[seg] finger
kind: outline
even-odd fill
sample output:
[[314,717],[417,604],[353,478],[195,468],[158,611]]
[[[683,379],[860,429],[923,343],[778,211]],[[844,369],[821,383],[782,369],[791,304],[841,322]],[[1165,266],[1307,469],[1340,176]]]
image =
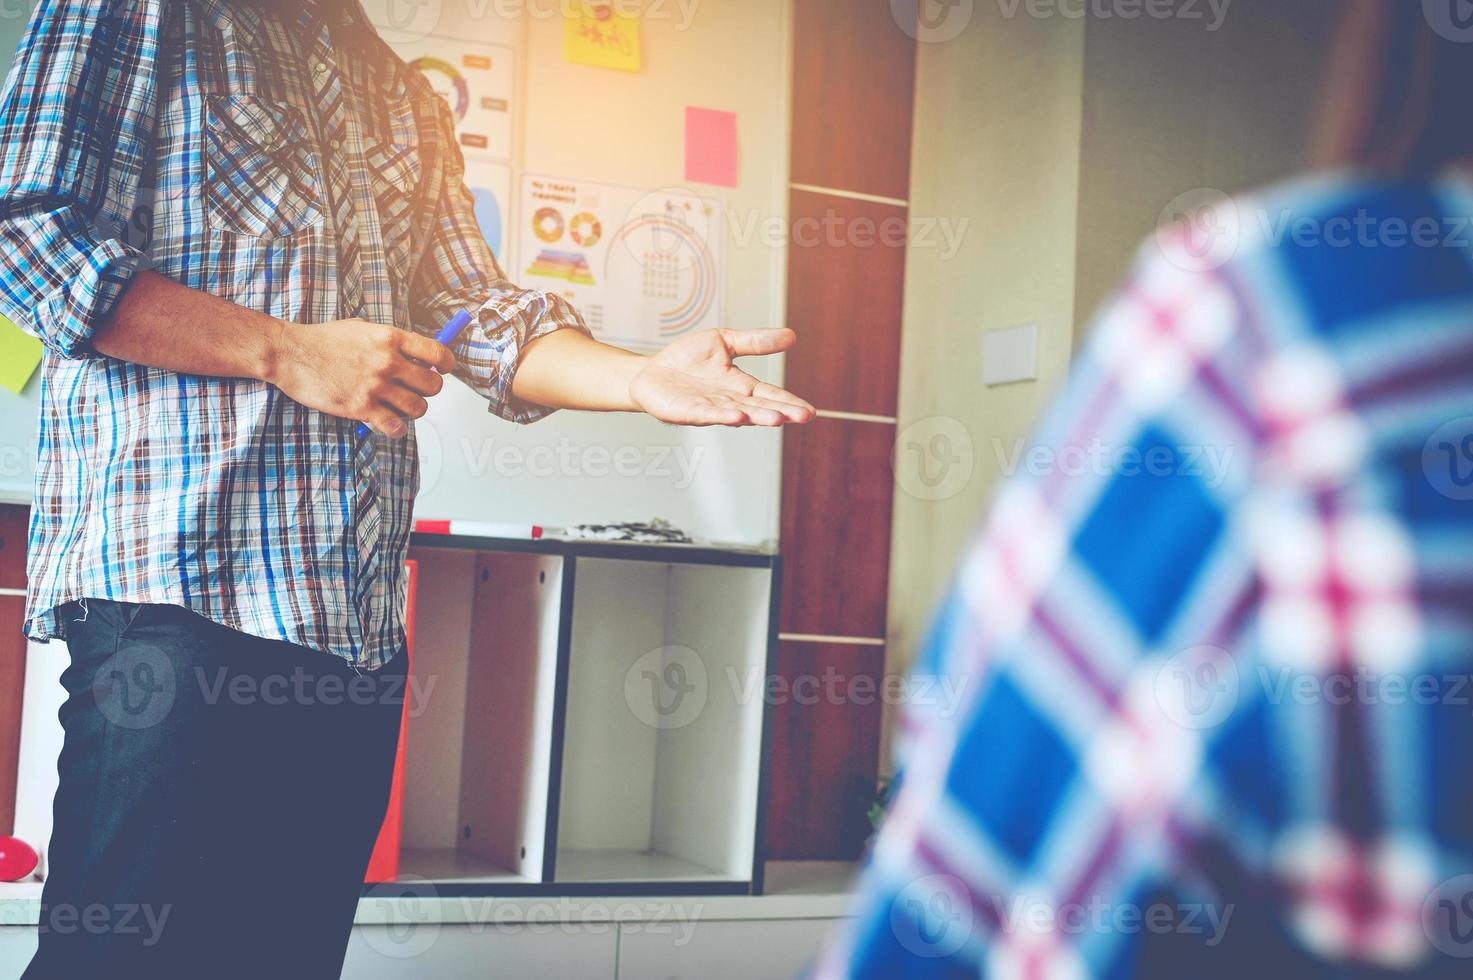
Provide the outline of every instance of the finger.
[[722,339],[734,357],[771,355],[788,350],[797,342],[797,334],[789,328],[775,329],[747,330],[720,330]]
[[751,409],[746,412],[750,425],[763,428],[782,428],[786,422],[780,414],[760,409]]
[[687,424],[698,426],[721,426],[738,427],[750,424],[747,414],[741,409],[735,406],[702,405],[692,410],[692,421]]
[[795,408],[801,408],[809,414],[809,420],[818,413],[818,408],[813,407],[812,402],[806,401],[793,393],[774,385],[769,385],[765,382],[758,382],[752,393],[759,398],[765,398],[769,401],[780,401]]
[[749,424],[746,413],[736,404],[729,400],[723,399],[718,401],[709,400],[689,401],[677,407],[674,411],[674,417],[665,420],[688,426],[743,426]]
[[759,391],[750,397],[765,408],[772,408],[777,411],[781,411],[783,418],[802,425],[806,421],[812,421],[818,410],[800,398],[785,399],[779,398],[770,398]]
[[787,420],[781,412],[771,408],[765,407],[752,400],[742,400],[738,406],[752,425],[763,427],[780,427],[785,424]]
[[430,368],[403,359],[391,372],[394,381],[412,391],[425,397],[433,397],[442,391],[445,383],[443,376]]
[[420,362],[444,374],[451,374],[456,366],[455,355],[446,347],[433,340],[401,330],[400,352],[405,356]]
[[397,384],[388,383],[375,393],[376,400],[382,405],[392,410],[402,419],[420,419],[428,412],[428,403],[424,398],[412,391]]
[[743,400],[741,404],[746,409],[750,410],[754,408],[773,413],[778,417],[778,424],[795,423],[801,424],[810,420],[811,414],[799,406],[788,403],[753,396]]
[[363,420],[372,430],[392,439],[403,439],[407,434],[408,428],[404,420],[393,411],[387,408],[378,408],[369,413],[367,417]]

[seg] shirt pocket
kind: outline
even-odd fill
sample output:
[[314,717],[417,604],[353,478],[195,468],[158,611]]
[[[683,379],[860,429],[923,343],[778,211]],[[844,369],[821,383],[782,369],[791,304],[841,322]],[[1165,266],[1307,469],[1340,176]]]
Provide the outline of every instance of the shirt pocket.
[[265,239],[285,238],[318,223],[322,216],[322,190],[318,175],[318,159],[305,122],[296,108],[266,101],[252,95],[234,94],[206,97],[205,189],[207,221],[216,230]]
[[422,215],[422,166],[416,112],[412,102],[392,104],[388,110],[388,127],[368,139],[365,151],[365,160],[372,175],[375,202],[377,207],[385,250],[396,272],[406,272],[413,250],[413,241],[416,222]]
[[400,249],[408,249],[418,212],[420,173],[418,146],[395,143],[372,143],[367,148],[366,159],[374,175],[375,195],[386,247],[391,254]]

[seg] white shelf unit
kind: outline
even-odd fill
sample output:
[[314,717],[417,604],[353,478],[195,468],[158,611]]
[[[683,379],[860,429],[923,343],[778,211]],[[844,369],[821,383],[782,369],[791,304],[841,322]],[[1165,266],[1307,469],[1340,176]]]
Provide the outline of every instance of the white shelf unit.
[[419,572],[411,709],[407,731],[400,878],[374,888],[375,895],[431,884],[439,894],[747,894],[760,892],[764,738],[768,729],[764,693],[773,655],[780,560],[771,554],[682,547],[417,536],[413,553]]

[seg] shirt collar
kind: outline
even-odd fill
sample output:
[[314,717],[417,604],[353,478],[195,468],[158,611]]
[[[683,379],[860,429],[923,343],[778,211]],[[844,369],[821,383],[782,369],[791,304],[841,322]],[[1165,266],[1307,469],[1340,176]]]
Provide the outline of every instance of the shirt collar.
[[[300,0],[300,23],[317,22],[322,13],[341,18],[334,26],[346,28],[349,36],[359,39],[373,32],[371,23],[359,0],[338,0],[326,5],[317,0]],[[226,0],[194,0],[217,28],[224,30],[245,27],[252,32],[259,29],[261,8],[255,3]]]

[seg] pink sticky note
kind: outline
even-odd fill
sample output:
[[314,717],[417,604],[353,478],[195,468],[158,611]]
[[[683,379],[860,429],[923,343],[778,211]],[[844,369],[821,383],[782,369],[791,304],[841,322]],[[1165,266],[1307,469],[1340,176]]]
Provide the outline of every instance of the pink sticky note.
[[738,154],[737,117],[735,113],[694,107],[688,107],[686,111],[686,159],[685,180],[690,181],[732,187],[738,186]]

